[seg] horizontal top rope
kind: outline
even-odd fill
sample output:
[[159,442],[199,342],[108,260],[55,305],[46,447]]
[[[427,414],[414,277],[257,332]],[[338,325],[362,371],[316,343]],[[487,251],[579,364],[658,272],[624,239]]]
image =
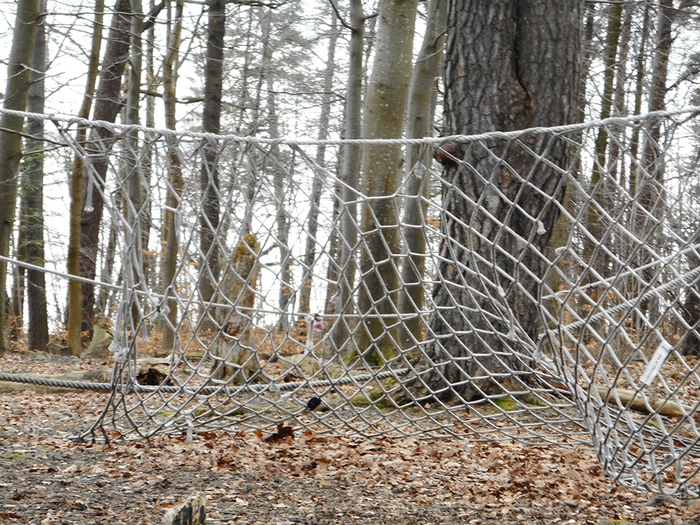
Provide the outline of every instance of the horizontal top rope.
[[450,142],[472,142],[488,139],[512,139],[527,134],[562,133],[573,132],[608,125],[628,125],[632,122],[689,114],[691,117],[700,114],[700,106],[692,106],[670,111],[665,110],[625,117],[613,117],[601,120],[550,127],[537,127],[507,132],[494,131],[476,135],[456,135],[434,138],[428,137],[416,139],[330,139],[322,140],[307,138],[288,138],[268,139],[246,136],[214,134],[151,128],[134,125],[125,125],[54,114],[40,114],[4,109],[0,109],[0,113],[28,119],[67,123],[69,125],[75,124],[87,127],[100,127],[113,131],[137,131],[155,133],[165,136],[179,136],[204,139],[214,139],[244,143],[276,145],[283,144],[292,147],[303,145],[334,145],[357,144],[392,145],[416,145],[425,144],[437,147]]

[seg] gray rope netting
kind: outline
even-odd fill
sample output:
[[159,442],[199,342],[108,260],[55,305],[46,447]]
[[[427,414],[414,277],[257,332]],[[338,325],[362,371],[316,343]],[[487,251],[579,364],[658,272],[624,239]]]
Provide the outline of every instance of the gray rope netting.
[[[414,162],[401,167],[393,194],[372,197],[370,183],[353,189],[317,155],[321,147],[338,159],[344,148],[359,147],[371,141],[315,141],[177,133],[42,115],[56,127],[47,134],[54,142],[69,145],[85,164],[92,192],[100,192],[118,238],[115,262],[121,266],[118,306],[112,314],[115,366],[109,402],[87,436],[112,426],[127,440],[163,433],[277,428],[280,423],[310,430],[364,436],[467,437],[474,440],[514,439],[524,443],[591,443],[606,473],[626,486],[697,497],[700,462],[699,396],[700,314],[700,108],[682,110],[562,127],[439,139],[372,141],[375,153],[383,148],[411,149]],[[170,356],[160,361],[165,378],[158,386],[138,385],[139,361],[161,346],[161,337]],[[81,145],[73,139],[78,125],[88,127],[89,140]]]

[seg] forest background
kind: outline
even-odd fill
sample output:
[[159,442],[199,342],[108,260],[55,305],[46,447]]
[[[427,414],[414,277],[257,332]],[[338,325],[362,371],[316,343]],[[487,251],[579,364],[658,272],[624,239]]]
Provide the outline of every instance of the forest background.
[[[444,31],[447,7],[444,2],[417,2],[392,15],[409,21],[383,29],[391,33],[383,40],[377,40],[377,4],[334,5],[327,2],[164,2],[146,5],[122,0],[114,6],[79,2],[39,5],[42,18],[37,37],[29,111],[64,114],[181,130],[207,131],[268,138],[290,137],[339,138],[360,137],[367,94],[383,82],[372,66],[381,52],[412,57],[397,74],[408,91],[392,97],[404,117],[383,123],[384,129],[368,131],[365,108],[365,132],[384,137],[438,136],[444,133],[442,117]],[[698,102],[697,80],[700,58],[697,47],[698,11],[695,1],[659,2],[585,2],[582,13],[582,76],[577,120],[591,120],[687,106]],[[96,198],[92,208],[81,201],[88,187],[78,163],[68,155],[30,168],[25,156],[19,188],[18,219],[5,228],[3,256],[109,283],[115,276],[112,229]],[[5,295],[1,350],[29,335],[29,348],[45,349],[50,335],[60,334],[77,356],[91,337],[95,319],[109,319],[109,290],[73,280],[67,294],[65,280],[12,265],[0,260]],[[167,213],[152,219],[153,234],[146,255],[155,288],[168,282],[166,256],[161,247],[167,240]],[[349,168],[360,160],[339,150],[320,147],[315,160],[343,178],[360,169]],[[10,47],[18,2],[4,4],[0,40]],[[2,194],[4,213],[11,214],[13,194]],[[280,236],[289,235],[289,218],[278,218]],[[290,291],[279,288],[279,306],[283,310]],[[400,42],[404,48],[381,50],[389,42]],[[288,266],[289,282],[303,278]],[[301,311],[309,310],[309,297],[301,298]],[[604,155],[608,137],[600,135]],[[696,181],[685,181],[693,194]],[[133,9],[142,15],[127,16]],[[284,185],[283,179],[269,184]]]

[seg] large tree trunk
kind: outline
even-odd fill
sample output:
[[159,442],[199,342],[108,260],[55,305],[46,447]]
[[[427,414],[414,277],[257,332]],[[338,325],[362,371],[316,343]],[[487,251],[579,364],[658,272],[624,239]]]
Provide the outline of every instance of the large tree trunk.
[[[16,21],[8,65],[8,70],[4,106],[5,110],[26,111],[30,83],[31,68],[37,23],[40,17],[39,0],[19,0],[17,7]],[[19,166],[22,154],[22,141],[21,134],[24,124],[23,118],[3,113],[0,117],[0,256],[8,257],[16,212]],[[7,303],[6,291],[7,277],[7,263],[0,260],[0,352],[6,351]]]
[[[453,151],[471,167],[446,161],[441,228],[445,237],[440,250],[439,279],[432,295],[437,312],[431,320],[432,343],[426,350],[431,366],[413,386],[418,398],[448,399],[457,394],[467,401],[510,389],[525,365],[513,351],[524,352],[526,340],[536,341],[538,329],[538,284],[545,270],[544,254],[559,214],[553,201],[562,201],[565,189],[558,171],[536,160],[515,144],[493,139],[488,144],[491,155],[478,145],[453,144]],[[445,125],[447,134],[474,134],[572,123],[578,117],[577,104],[582,2],[566,0],[535,0],[527,2],[512,0],[457,0],[451,3],[448,19]],[[531,135],[520,139],[537,153],[546,152],[548,161],[563,168],[569,160],[565,142],[550,141],[546,136]],[[512,324],[496,302],[501,302],[513,312]],[[524,181],[541,191],[524,190]],[[506,163],[519,174],[520,178],[504,167]]]

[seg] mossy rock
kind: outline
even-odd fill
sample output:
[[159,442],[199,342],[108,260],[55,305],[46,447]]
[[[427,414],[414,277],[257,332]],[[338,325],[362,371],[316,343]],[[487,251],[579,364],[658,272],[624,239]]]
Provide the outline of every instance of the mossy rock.
[[507,396],[498,398],[494,400],[494,404],[503,411],[513,411],[523,407],[524,405],[535,406],[546,406],[545,402],[530,394],[524,394],[517,396]]
[[377,387],[365,393],[359,393],[349,400],[353,405],[365,407],[372,405],[381,409],[387,408],[388,401],[384,389],[380,387]]
[[351,364],[358,360],[364,360],[368,365],[373,367],[378,366],[383,366],[399,353],[396,347],[392,345],[381,344],[379,345],[374,345],[363,351],[356,348],[348,353],[345,358],[346,363]]
[[503,397],[497,398],[494,402],[497,407],[506,412],[516,410],[517,408],[517,404],[516,400],[510,397]]

